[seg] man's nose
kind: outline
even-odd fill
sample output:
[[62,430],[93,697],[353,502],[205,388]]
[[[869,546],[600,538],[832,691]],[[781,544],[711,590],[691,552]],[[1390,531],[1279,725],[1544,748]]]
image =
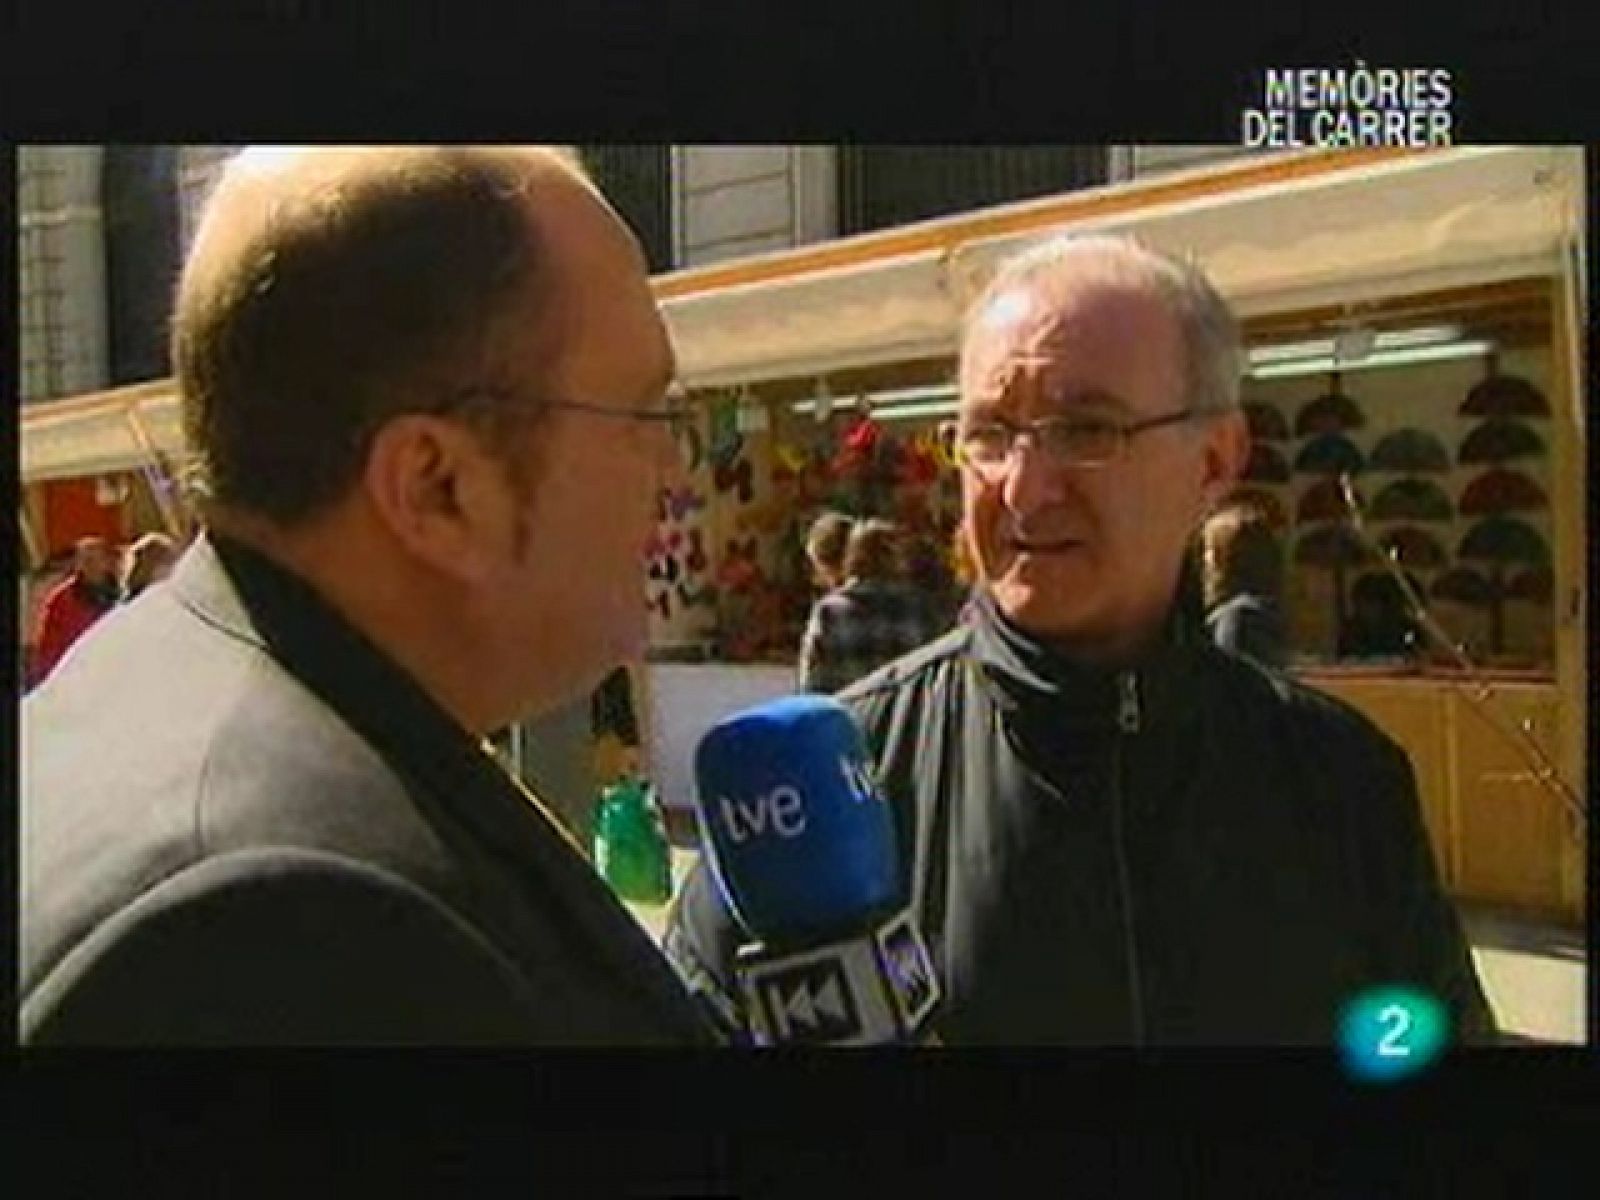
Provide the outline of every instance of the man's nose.
[[1063,490],[1063,472],[1039,447],[1032,434],[1016,438],[1004,467],[1001,481],[1002,499],[1007,509],[1023,517],[1059,501]]

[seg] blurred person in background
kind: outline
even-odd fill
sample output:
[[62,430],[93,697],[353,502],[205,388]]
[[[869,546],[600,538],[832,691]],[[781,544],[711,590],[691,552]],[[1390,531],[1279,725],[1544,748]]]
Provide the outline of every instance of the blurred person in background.
[[812,524],[806,537],[805,550],[814,585],[823,592],[831,591],[842,584],[844,556],[854,522],[849,516],[835,511],[828,511],[821,514]]
[[835,692],[890,661],[931,640],[939,632],[928,604],[906,578],[905,556],[899,527],[885,520],[874,518],[857,522],[851,529],[842,564],[842,583],[815,603],[800,645],[799,685],[804,691]]
[[35,642],[34,683],[48,677],[71,647],[105,614],[115,606],[118,596],[115,553],[104,537],[85,537],[76,543],[71,572],[50,590],[42,604]]
[[907,538],[906,547],[906,574],[909,585],[917,592],[929,614],[933,636],[943,632],[954,623],[966,598],[966,588],[957,580],[939,541],[932,536],[918,535]]
[[124,554],[120,593],[121,602],[126,603],[138,597],[145,589],[169,576],[177,557],[177,546],[172,538],[163,533],[151,532],[142,536],[129,546]]
[[1202,527],[1200,540],[1207,629],[1220,648],[1250,658],[1264,666],[1280,669],[1286,665],[1288,655],[1281,601],[1283,563],[1281,550],[1264,513],[1250,506],[1231,505],[1210,516]]

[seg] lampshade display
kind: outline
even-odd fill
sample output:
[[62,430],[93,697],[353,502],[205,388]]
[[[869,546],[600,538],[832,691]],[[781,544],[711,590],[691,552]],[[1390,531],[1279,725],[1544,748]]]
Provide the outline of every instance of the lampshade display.
[[1287,421],[1281,412],[1273,406],[1257,402],[1248,402],[1241,406],[1253,441],[1283,441],[1289,439],[1289,430]]
[[1549,415],[1548,403],[1542,392],[1527,380],[1513,375],[1493,374],[1476,384],[1470,391],[1458,411],[1462,416],[1508,417],[1540,417]]
[[1287,517],[1282,501],[1274,494],[1262,488],[1240,487],[1234,489],[1225,500],[1227,504],[1254,508],[1265,516],[1269,525],[1276,531],[1281,531],[1287,526]]
[[1329,568],[1356,565],[1370,559],[1370,553],[1354,532],[1347,527],[1335,525],[1318,528],[1303,535],[1295,546],[1294,559],[1296,563]]
[[1460,448],[1458,460],[1461,464],[1498,463],[1520,458],[1541,457],[1546,453],[1544,443],[1540,436],[1527,426],[1515,420],[1496,417],[1484,422],[1467,435]]
[[1325,433],[1314,438],[1302,447],[1294,462],[1294,470],[1299,473],[1336,475],[1346,473],[1354,474],[1364,469],[1365,459],[1358,447],[1349,439],[1338,433]]
[[1549,548],[1538,532],[1525,522],[1513,517],[1497,516],[1481,521],[1466,534],[1458,548],[1457,557],[1464,560],[1477,560],[1496,564],[1547,565],[1550,560]]
[[1545,491],[1527,475],[1507,469],[1493,469],[1477,477],[1463,490],[1458,508],[1463,515],[1479,516],[1516,511],[1543,510],[1549,506]]
[[1350,397],[1334,390],[1310,402],[1301,408],[1295,420],[1295,433],[1298,438],[1359,428],[1365,424],[1365,418],[1360,409]]
[[1406,478],[1390,483],[1377,494],[1369,513],[1376,520],[1448,521],[1454,517],[1454,507],[1447,493],[1437,484],[1429,480]]
[[[1303,524],[1319,521],[1344,519],[1348,514],[1342,491],[1338,479],[1321,480],[1308,488],[1301,497],[1296,508],[1296,521]],[[1364,506],[1364,497],[1357,490],[1357,504]]]
[[1432,596],[1437,599],[1449,600],[1469,607],[1480,608],[1488,607],[1493,599],[1492,587],[1487,579],[1476,571],[1465,567],[1457,567],[1437,577],[1430,590]]
[[1376,470],[1415,473],[1440,473],[1449,471],[1451,467],[1450,455],[1444,444],[1432,434],[1416,429],[1403,429],[1384,436],[1373,449],[1369,459],[1369,468]]
[[1387,552],[1392,551],[1395,558],[1403,567],[1432,570],[1444,566],[1448,558],[1447,551],[1440,541],[1426,531],[1414,526],[1400,526],[1386,532],[1379,540],[1380,546]]
[[1269,483],[1284,483],[1290,480],[1290,470],[1281,452],[1269,445],[1254,443],[1251,448],[1249,458],[1242,477],[1246,481]]

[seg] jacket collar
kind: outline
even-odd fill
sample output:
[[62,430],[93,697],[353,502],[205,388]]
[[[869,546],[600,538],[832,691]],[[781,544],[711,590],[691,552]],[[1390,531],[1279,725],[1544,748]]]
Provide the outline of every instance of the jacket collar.
[[1195,609],[1192,582],[1186,571],[1176,600],[1155,642],[1135,661],[1119,668],[1076,662],[1056,648],[1021,629],[1001,611],[987,589],[978,589],[972,608],[972,651],[983,679],[1004,716],[1022,725],[1050,730],[1053,735],[1069,732],[1090,737],[1109,736],[1116,731],[1140,732],[1170,724],[1184,711],[1183,697],[1204,636],[1202,615]]

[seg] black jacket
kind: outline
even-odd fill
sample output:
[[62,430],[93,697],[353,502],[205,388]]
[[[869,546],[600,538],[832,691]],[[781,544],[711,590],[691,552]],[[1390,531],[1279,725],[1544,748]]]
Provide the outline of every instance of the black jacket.
[[714,1037],[649,938],[562,834],[428,695],[299,580],[243,547],[204,537],[181,559],[173,578],[102,621],[23,707],[20,1031],[24,1044],[217,1045],[712,1045]]
[[[1420,817],[1413,774],[1403,751],[1353,708],[1213,647],[1196,621],[1175,618],[1158,650],[1132,671],[1110,672],[1075,667],[1018,630],[980,597],[971,623],[879,671],[840,695],[860,719],[897,822],[906,892],[928,938],[947,996],[934,1028],[945,1044],[1332,1044],[1344,1004],[1364,988],[1392,982],[1420,986],[1441,999],[1465,1040],[1489,1038],[1492,1021],[1454,911],[1442,892]],[[702,866],[687,884],[669,929],[668,950],[735,1038],[739,1013],[728,997],[729,964],[740,937]]]

